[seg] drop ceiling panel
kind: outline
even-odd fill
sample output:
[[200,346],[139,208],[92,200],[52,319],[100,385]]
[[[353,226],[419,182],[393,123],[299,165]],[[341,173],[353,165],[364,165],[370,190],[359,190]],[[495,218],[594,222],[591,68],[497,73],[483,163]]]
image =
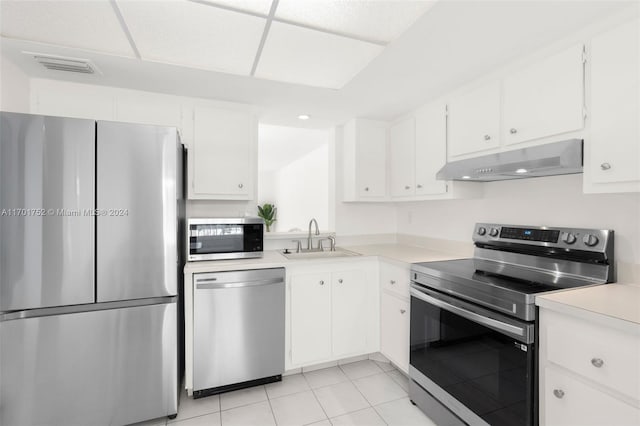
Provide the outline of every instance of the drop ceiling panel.
[[142,2],[118,1],[121,12],[143,59],[229,73],[249,75],[265,25],[266,19],[192,2],[159,1],[155,2]]
[[319,87],[338,89],[344,86],[374,58],[383,50],[382,46],[377,45],[278,22],[273,22],[266,40],[255,76],[260,78]]
[[194,1],[202,1],[214,5],[218,5],[223,7],[227,7],[239,10],[262,15],[267,16],[271,8],[272,0],[191,0]]
[[33,41],[69,47],[86,49],[124,56],[134,56],[134,53],[123,31],[111,4],[106,0],[99,0],[86,2],[78,1],[8,1],[2,0],[0,4],[0,33],[6,37]]
[[402,33],[436,2],[435,1],[385,0],[365,0],[355,1],[333,0],[280,0],[274,17],[285,20],[304,24],[312,27],[329,30],[342,34],[355,36],[362,39],[387,43],[395,39]]

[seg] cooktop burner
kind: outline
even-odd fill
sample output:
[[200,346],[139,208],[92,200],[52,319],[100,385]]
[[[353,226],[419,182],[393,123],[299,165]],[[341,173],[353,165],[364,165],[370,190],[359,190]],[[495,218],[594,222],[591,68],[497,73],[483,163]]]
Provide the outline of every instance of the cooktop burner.
[[556,228],[486,224],[476,224],[473,241],[476,247],[473,258],[444,261],[416,263],[412,265],[412,287],[418,290],[426,288],[467,300],[500,312],[529,321],[535,320],[535,295],[539,294],[582,286],[602,284],[613,281],[614,274],[613,267],[613,231],[570,228]]

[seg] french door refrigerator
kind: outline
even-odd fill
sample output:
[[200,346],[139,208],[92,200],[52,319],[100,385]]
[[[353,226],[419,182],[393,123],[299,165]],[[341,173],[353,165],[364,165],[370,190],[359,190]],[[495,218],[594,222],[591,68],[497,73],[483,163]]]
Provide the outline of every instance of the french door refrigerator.
[[0,425],[122,425],[177,413],[177,301],[179,272],[178,221],[182,206],[182,148],[175,128],[9,113],[1,112],[0,125]]

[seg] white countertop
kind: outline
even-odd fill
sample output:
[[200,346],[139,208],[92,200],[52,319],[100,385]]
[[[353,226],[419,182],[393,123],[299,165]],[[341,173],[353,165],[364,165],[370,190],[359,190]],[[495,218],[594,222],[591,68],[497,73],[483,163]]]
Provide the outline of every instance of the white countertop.
[[[288,259],[282,255],[280,250],[264,251],[263,258],[209,261],[187,262],[184,269],[185,274],[204,272],[211,272],[229,270],[237,270],[282,267],[305,264],[328,262],[352,261],[360,257],[330,257],[323,259]],[[381,257],[397,262],[408,263],[445,260],[462,258],[462,256],[426,248],[397,244],[374,244],[372,245],[350,246],[341,248],[361,254],[364,257]]]
[[628,284],[617,283],[576,289],[536,297],[536,305],[561,312],[577,314],[579,310],[603,316],[613,320],[619,320],[630,323],[629,325],[640,325],[640,284]]

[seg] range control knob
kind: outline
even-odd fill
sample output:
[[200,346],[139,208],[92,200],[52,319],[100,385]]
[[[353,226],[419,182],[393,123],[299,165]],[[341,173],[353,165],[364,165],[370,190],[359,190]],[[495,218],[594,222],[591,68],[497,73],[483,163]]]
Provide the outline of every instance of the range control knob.
[[498,236],[499,230],[495,228],[491,228],[489,233],[490,235],[490,236],[494,237]]
[[485,235],[486,233],[486,229],[483,227],[479,227],[477,231],[477,234],[481,236]]
[[599,240],[598,237],[592,234],[585,234],[585,237],[584,235],[583,240],[584,244],[590,247],[592,247],[598,244]]
[[575,243],[576,241],[576,236],[573,234],[568,232],[563,235],[562,240],[565,243],[570,245]]

